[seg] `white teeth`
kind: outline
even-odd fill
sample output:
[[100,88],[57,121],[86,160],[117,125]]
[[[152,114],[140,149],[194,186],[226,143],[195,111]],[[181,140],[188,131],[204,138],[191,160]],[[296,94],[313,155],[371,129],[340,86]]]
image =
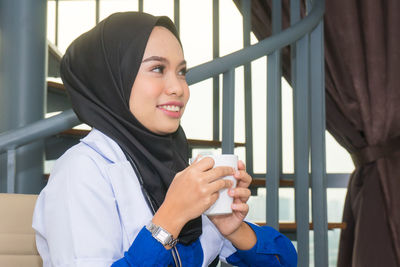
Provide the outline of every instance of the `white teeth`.
[[171,111],[177,112],[181,109],[180,108],[179,106],[164,105],[160,106],[160,107],[166,110]]

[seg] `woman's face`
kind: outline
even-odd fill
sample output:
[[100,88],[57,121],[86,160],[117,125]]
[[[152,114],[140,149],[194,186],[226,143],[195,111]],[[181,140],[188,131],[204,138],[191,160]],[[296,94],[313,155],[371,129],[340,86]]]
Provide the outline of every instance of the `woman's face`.
[[180,123],[180,119],[183,114],[186,105],[189,98],[189,89],[185,78],[186,68],[186,64],[180,44],[174,35],[167,29],[157,25],[151,32],[138,73],[132,88],[129,102],[130,110],[143,126],[152,132],[162,135],[175,132],[178,128]]

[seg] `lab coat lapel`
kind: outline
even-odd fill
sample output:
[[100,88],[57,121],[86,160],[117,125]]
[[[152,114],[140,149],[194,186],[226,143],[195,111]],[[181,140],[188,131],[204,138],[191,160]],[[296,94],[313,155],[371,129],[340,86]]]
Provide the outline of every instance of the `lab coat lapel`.
[[145,200],[139,183],[136,175],[132,167],[121,149],[116,142],[99,131],[94,128],[89,135],[80,141],[85,143],[94,149],[110,162],[106,170],[114,192],[116,203],[120,216],[122,226],[126,234],[126,238],[124,238],[124,249],[127,250],[142,228],[151,220],[152,216],[151,212]]
[[125,161],[126,162],[121,162],[110,165],[107,171],[112,185],[121,219],[122,226],[127,234],[130,246],[140,231],[151,219],[152,215],[145,200],[141,191],[141,188],[137,178],[129,162]]

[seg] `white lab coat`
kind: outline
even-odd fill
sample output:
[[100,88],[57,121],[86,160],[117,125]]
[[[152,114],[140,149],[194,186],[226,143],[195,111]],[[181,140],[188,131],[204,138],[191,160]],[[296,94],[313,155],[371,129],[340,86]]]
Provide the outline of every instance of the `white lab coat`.
[[[36,232],[36,244],[44,263],[44,267],[73,267],[94,267],[109,266],[115,261],[123,257],[123,253],[127,251],[139,232],[151,219],[152,215],[141,191],[139,183],[135,173],[120,147],[113,140],[94,128],[79,144],[71,148],[61,157],[56,161],[47,185],[39,195],[34,212],[33,227]],[[224,239],[207,217],[202,215],[203,232],[200,238],[204,255],[203,266],[207,266],[219,254],[222,261],[236,251],[228,240]]]

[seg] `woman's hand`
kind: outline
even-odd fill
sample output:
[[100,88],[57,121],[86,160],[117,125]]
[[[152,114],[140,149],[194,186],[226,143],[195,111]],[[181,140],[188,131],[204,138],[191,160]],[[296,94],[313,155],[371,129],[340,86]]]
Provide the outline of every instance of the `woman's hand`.
[[228,180],[220,179],[222,177],[234,174],[234,169],[230,167],[219,167],[213,168],[214,160],[208,156],[199,161],[196,161],[191,165],[182,171],[177,173],[168,190],[165,199],[163,203],[153,218],[153,223],[161,226],[168,231],[175,237],[179,235],[180,231],[186,222],[201,215],[218,199],[219,191],[224,188],[228,188],[232,186],[232,182]]
[[233,212],[231,214],[221,215],[217,215],[209,216],[210,219],[215,225],[221,233],[223,235],[229,239],[229,236],[235,233],[242,225],[243,220],[246,216],[249,210],[247,202],[251,194],[250,190],[248,188],[252,180],[250,176],[245,170],[245,166],[243,162],[239,160],[238,163],[238,171],[233,175],[237,180],[237,187],[228,190],[228,194],[234,198],[233,202],[232,207]]

